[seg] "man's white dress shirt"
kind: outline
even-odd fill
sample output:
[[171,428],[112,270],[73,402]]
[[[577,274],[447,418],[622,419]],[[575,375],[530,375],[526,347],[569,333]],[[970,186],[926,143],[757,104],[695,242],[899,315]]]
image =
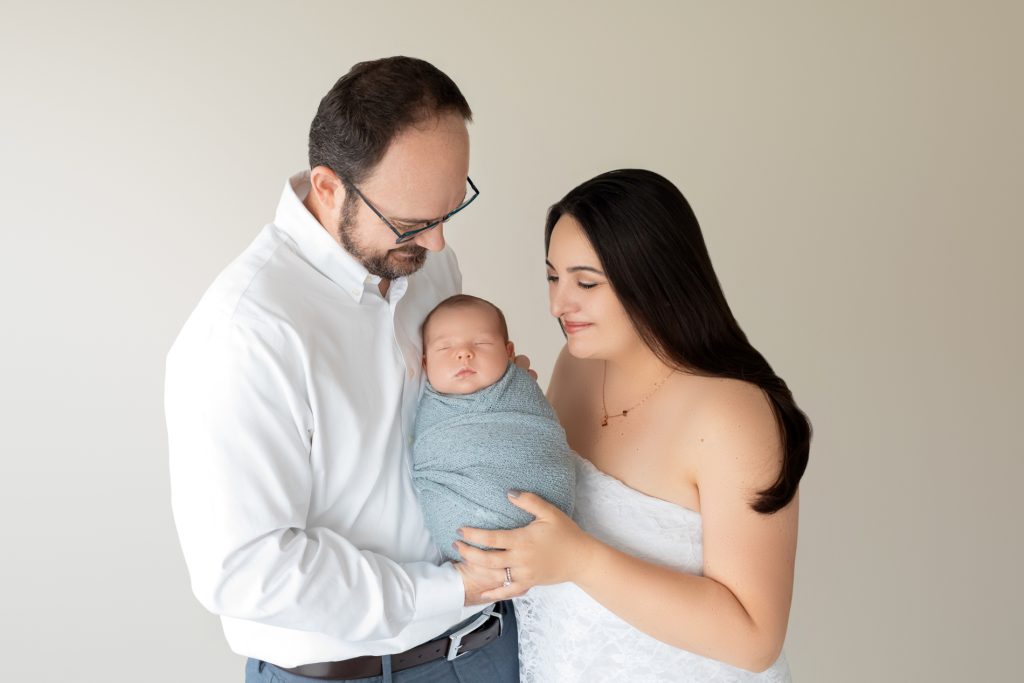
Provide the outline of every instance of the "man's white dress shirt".
[[435,304],[461,290],[461,276],[452,250],[430,253],[422,270],[392,282],[386,298],[378,291],[379,280],[342,249],[302,204],[310,186],[308,171],[287,181],[273,223],[216,279],[186,323],[167,357],[166,400],[173,512],[195,595],[206,608],[221,616],[227,640],[234,652],[285,666],[399,652],[433,638],[480,608],[463,609],[464,587],[456,568],[442,560],[425,526],[408,471],[413,422],[422,382],[419,325]]

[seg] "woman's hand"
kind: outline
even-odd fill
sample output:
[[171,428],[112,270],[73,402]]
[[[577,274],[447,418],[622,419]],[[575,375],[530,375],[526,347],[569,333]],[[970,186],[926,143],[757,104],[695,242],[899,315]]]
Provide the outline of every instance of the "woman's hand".
[[462,537],[471,543],[497,549],[487,551],[456,541],[456,546],[464,561],[473,565],[503,571],[508,568],[512,580],[511,584],[482,593],[482,597],[493,602],[523,595],[535,585],[546,585],[572,581],[587,567],[596,541],[584,532],[566,515],[556,507],[532,493],[511,491],[508,496],[512,503],[535,516],[535,520],[524,528],[510,530],[487,530],[464,528],[460,530]]

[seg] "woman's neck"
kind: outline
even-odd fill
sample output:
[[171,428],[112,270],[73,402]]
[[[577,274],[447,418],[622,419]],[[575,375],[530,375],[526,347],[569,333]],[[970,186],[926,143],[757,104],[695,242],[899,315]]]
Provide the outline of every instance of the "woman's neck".
[[667,364],[659,358],[643,343],[633,349],[618,356],[606,360],[607,386],[610,390],[614,387],[615,392],[627,395],[646,392],[653,385],[665,379],[675,368]]

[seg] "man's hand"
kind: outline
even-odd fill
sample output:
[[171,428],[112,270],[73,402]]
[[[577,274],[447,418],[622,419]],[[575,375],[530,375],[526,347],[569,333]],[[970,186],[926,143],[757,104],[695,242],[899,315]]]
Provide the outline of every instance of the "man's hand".
[[525,355],[515,355],[514,343],[512,347],[513,349],[514,361],[515,365],[526,371],[533,379],[538,380],[538,373],[530,368],[530,359]]
[[470,565],[464,562],[453,563],[462,576],[465,590],[465,596],[464,605],[467,606],[494,602],[481,597],[482,593],[501,587],[505,579],[504,569],[497,570],[475,565]]

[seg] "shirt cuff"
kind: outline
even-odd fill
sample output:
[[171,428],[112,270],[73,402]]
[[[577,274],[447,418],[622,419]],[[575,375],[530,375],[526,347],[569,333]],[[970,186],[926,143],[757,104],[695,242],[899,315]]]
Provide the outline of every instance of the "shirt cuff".
[[443,616],[450,618],[454,624],[459,620],[465,600],[465,590],[461,574],[450,562],[437,566],[424,562],[420,567],[421,571],[412,576],[416,594],[415,620],[420,621]]

